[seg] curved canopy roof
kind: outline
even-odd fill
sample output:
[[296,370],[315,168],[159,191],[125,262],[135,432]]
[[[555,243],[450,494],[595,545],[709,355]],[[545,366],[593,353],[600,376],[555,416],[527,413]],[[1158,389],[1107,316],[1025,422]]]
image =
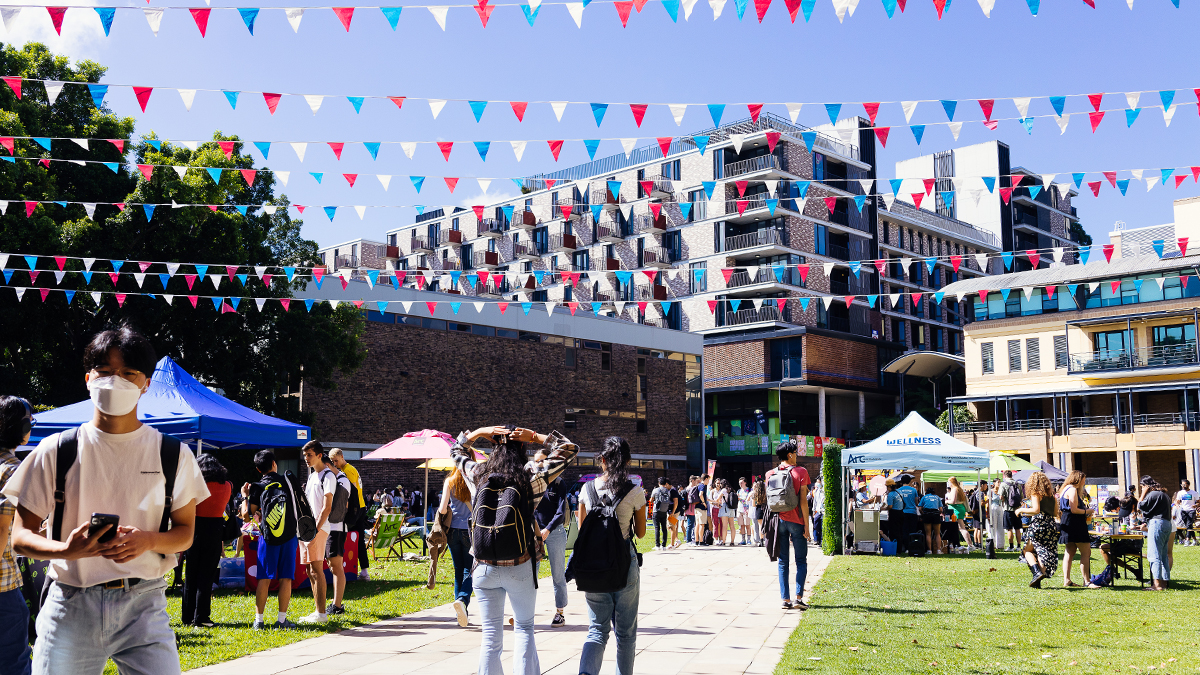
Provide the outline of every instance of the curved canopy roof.
[[882,368],[883,372],[903,374],[918,377],[933,378],[940,377],[948,373],[965,368],[965,360],[964,356],[932,351],[910,351],[896,358]]
[[989,465],[989,455],[987,451],[958,440],[944,433],[914,411],[898,424],[882,436],[866,444],[844,450],[842,457],[842,465],[847,468],[870,469],[972,470],[981,469],[986,470]]

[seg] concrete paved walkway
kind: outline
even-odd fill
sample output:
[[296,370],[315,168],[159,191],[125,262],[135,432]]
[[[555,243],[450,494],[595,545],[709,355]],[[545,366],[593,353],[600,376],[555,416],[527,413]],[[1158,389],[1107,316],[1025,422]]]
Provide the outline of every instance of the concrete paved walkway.
[[[688,674],[769,675],[775,668],[787,639],[804,614],[780,609],[776,567],[759,547],[708,547],[701,549],[686,546],[674,551],[647,553],[643,564],[636,672],[658,675]],[[474,614],[469,628],[459,628],[449,605],[443,606],[308,640],[190,672],[205,675],[468,675],[476,673],[481,636]],[[553,613],[553,591],[548,579],[539,585],[536,636],[542,670],[547,675],[576,675],[588,623],[585,598],[571,585],[566,628],[552,629],[548,625]],[[830,560],[810,546],[807,591],[822,573]],[[602,674],[615,673],[615,638],[610,638]],[[504,667],[511,674],[512,629],[506,626]]]

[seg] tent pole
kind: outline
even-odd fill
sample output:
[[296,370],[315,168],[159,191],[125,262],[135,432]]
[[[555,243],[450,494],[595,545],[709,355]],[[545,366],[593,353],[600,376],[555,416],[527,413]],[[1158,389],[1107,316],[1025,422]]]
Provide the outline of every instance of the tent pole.
[[428,508],[429,462],[428,458],[426,461],[424,483],[422,521],[422,555],[427,555],[427,539],[425,535],[425,524],[424,520],[427,516],[428,512]]

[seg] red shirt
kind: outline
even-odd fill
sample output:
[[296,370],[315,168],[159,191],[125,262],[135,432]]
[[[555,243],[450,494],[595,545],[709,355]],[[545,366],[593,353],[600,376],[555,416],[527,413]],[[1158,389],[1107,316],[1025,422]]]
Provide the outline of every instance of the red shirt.
[[206,484],[210,493],[209,497],[198,504],[196,510],[196,517],[224,517],[226,506],[231,496],[232,486],[229,481],[222,483],[208,482]]
[[[810,485],[810,478],[807,470],[799,466],[790,467],[793,481],[793,485],[797,495],[801,495],[801,486],[806,486]],[[803,524],[801,517],[802,513],[799,504],[797,508],[780,514],[781,519],[798,524]],[[779,468],[768,471],[766,475],[768,479],[778,470],[782,468],[782,464]]]

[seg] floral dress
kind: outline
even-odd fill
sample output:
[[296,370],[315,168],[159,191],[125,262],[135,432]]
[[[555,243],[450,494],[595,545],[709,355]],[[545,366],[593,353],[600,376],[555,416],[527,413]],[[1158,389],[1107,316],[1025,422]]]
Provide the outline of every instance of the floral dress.
[[[1059,542],[1060,532],[1059,523],[1053,518],[1054,508],[1054,496],[1042,498],[1041,511],[1037,514],[1031,517],[1030,525],[1023,531],[1023,543],[1030,544],[1034,547],[1036,557],[1047,576],[1053,576],[1056,572],[1058,561],[1057,547]],[[1025,561],[1021,556],[1020,560],[1024,565]]]

